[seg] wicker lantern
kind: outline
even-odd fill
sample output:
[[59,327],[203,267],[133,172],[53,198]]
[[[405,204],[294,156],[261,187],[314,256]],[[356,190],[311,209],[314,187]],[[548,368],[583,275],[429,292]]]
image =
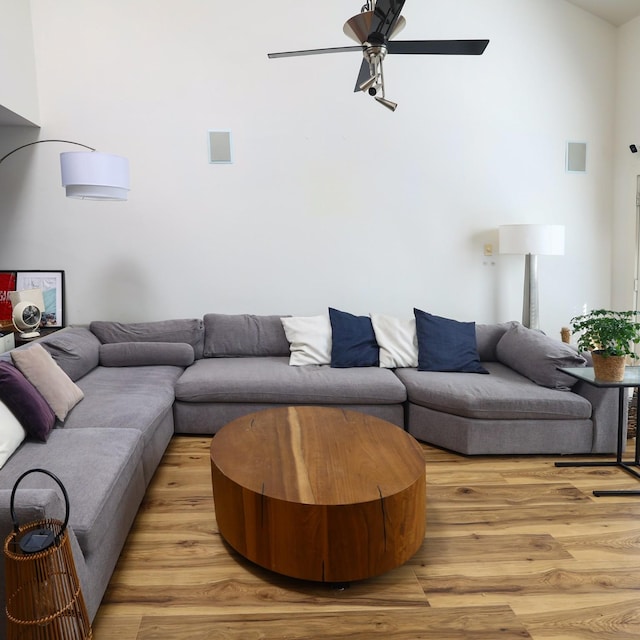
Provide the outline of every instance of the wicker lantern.
[[[50,472],[43,469],[33,469],[24,473],[15,483],[11,496],[11,514],[14,530],[5,540],[4,549],[5,559],[7,634],[8,640],[83,640],[92,638],[92,630],[75,567],[67,530],[69,514],[69,500],[66,490],[58,478]],[[44,473],[56,481],[65,495],[65,520],[46,519],[22,525],[18,524],[14,507],[14,499],[18,485],[26,475],[36,472]]]

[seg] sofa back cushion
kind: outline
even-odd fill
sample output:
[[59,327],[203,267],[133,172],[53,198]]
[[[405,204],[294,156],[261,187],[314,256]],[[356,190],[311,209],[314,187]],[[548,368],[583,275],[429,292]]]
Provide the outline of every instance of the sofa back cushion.
[[244,314],[234,315],[210,313],[204,316],[204,357],[244,357],[267,356],[289,356],[290,346],[285,334],[280,315],[256,315]]
[[509,322],[490,324],[476,324],[476,342],[480,360],[484,362],[498,361],[496,349],[498,343],[504,334],[512,327],[519,324],[517,321],[509,321]]
[[97,336],[101,343],[142,342],[173,342],[190,344],[193,348],[196,358],[201,358],[203,354],[204,336],[204,329],[202,320],[196,319],[174,319],[161,321],[132,323],[124,323],[108,321],[95,321],[90,323],[90,330]]
[[[99,365],[99,355],[100,341],[87,327],[67,327],[41,337],[38,341],[50,354],[63,371],[75,382]],[[11,351],[0,354],[0,362],[12,363]],[[16,349],[21,350],[29,348],[31,344],[25,344]]]

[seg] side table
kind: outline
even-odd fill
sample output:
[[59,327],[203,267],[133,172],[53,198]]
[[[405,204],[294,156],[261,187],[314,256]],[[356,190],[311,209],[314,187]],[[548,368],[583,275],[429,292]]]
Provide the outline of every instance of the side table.
[[19,333],[14,333],[15,343],[15,348],[38,340],[43,337],[60,330],[63,327],[46,327],[40,329],[39,332],[40,335],[33,338],[29,338],[25,339],[21,338]]
[[[626,461],[622,460],[624,445],[626,438],[626,425],[625,416],[626,388],[640,388],[640,366],[626,366],[624,380],[617,382],[607,382],[596,379],[593,367],[559,368],[559,370],[577,379],[597,387],[619,389],[617,452],[615,461],[593,462],[556,462],[555,467],[618,467],[640,480],[640,474],[634,467],[640,467],[640,435],[636,434],[635,455],[634,461]],[[593,496],[613,496],[640,495],[640,490],[593,490]],[[636,406],[640,412],[640,391],[636,391]]]

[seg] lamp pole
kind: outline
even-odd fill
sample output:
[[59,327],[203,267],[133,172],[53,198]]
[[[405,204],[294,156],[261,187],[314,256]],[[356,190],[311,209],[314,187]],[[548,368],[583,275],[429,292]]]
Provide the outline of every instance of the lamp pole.
[[539,329],[538,285],[538,264],[537,255],[529,253],[525,255],[524,293],[523,302],[522,324],[527,327],[533,329]]

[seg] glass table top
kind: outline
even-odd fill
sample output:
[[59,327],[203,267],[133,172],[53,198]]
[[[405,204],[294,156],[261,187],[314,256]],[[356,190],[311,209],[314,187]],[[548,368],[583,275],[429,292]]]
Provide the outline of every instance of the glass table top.
[[625,375],[622,381],[618,382],[603,381],[595,378],[593,367],[578,367],[566,368],[558,367],[559,370],[579,380],[585,381],[598,387],[640,387],[640,366],[631,366],[627,365],[625,369]]

